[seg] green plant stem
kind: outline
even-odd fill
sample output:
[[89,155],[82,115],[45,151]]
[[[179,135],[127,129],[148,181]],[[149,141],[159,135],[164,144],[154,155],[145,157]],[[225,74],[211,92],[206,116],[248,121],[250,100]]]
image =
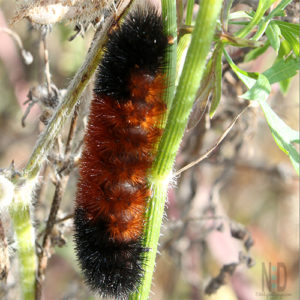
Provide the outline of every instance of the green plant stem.
[[223,28],[226,32],[228,29],[228,20],[230,11],[233,1],[234,0],[224,0],[224,1],[221,13],[220,20]]
[[153,170],[153,178],[164,180],[170,176],[174,160],[186,126],[189,114],[191,110],[203,73],[207,55],[209,51],[215,28],[216,20],[220,10],[222,1],[220,0],[215,0],[211,1],[203,1],[198,14],[195,28],[193,32],[190,46],[188,50],[185,62],[176,92],[164,134],[159,147],[159,152]]
[[132,300],[141,300],[148,299],[150,291],[155,262],[157,248],[162,220],[164,212],[164,206],[167,194],[168,185],[172,177],[172,168],[188,119],[202,76],[204,69],[207,55],[209,51],[215,30],[216,22],[218,16],[221,8],[222,0],[202,1],[196,21],[195,29],[192,35],[191,43],[187,54],[186,59],[176,92],[163,136],[158,149],[158,154],[149,179],[153,194],[146,215],[146,224],[143,245],[150,250],[145,253],[144,267],[145,275],[137,292],[129,298]]
[[259,23],[262,19],[265,13],[269,7],[277,0],[260,0],[256,11],[254,16],[250,22],[243,28],[238,32],[237,31],[236,37],[243,38],[245,38],[251,31],[255,26],[259,24]]
[[18,257],[19,258],[21,283],[23,298],[25,300],[35,300],[35,282],[37,265],[37,261],[35,251],[35,235],[30,214],[30,203],[35,180],[30,180],[23,186],[16,189],[13,206],[10,209],[10,215],[14,226]]
[[[166,64],[169,68],[166,68],[166,86],[168,87],[164,96],[164,100],[167,106],[169,112],[171,107],[174,96],[175,90],[176,68],[177,43],[177,34],[176,11],[176,1],[170,0],[162,0],[162,16],[165,34],[168,36],[169,43],[167,49],[165,57]],[[164,120],[164,125],[166,121],[168,113],[167,113]]]
[[176,77],[175,86],[178,86],[178,84],[183,66],[185,59],[188,47],[190,43],[191,39],[191,34],[184,34],[180,39],[178,43],[177,50],[177,55],[176,74],[177,74]]
[[191,25],[192,23],[193,14],[194,8],[194,2],[196,1],[192,0],[189,0],[187,4],[186,20],[185,23],[187,25]]

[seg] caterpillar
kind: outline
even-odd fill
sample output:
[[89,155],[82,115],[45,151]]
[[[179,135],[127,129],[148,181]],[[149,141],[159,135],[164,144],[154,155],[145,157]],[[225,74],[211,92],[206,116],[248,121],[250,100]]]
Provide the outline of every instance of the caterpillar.
[[143,275],[143,254],[148,250],[142,246],[142,236],[145,223],[144,219],[148,199],[152,195],[146,178],[155,157],[155,146],[162,134],[161,123],[166,107],[163,98],[165,87],[164,58],[168,41],[163,29],[161,17],[155,8],[149,6],[145,8],[138,7],[126,17],[121,26],[111,32],[96,75],[93,99],[91,103],[89,116],[80,163],[75,205],[74,226],[75,251],[87,284],[94,291],[103,296],[108,296],[120,299],[126,299],[130,293],[134,292],[139,284]]

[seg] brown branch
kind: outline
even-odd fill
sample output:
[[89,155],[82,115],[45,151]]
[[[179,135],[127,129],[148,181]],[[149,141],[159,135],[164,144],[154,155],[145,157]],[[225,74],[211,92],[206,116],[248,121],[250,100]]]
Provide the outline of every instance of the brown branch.
[[[54,225],[58,223],[56,219],[57,215],[65,188],[67,181],[69,177],[69,173],[66,175],[61,172],[66,168],[62,168],[62,169],[58,171],[55,192],[47,222],[45,230],[38,236],[44,233],[44,236],[42,244],[41,251],[38,258],[38,266],[36,282],[35,300],[41,300],[42,283],[45,271],[46,271],[48,260],[51,255],[51,235]],[[75,130],[78,116],[78,108],[76,107],[73,114],[67,139],[65,147],[64,156],[64,161],[69,161],[68,157],[70,153],[71,149],[71,144]]]
[[74,112],[71,122],[69,131],[65,148],[65,156],[68,156],[70,154],[71,148],[71,144],[74,134],[77,123],[78,115],[78,106],[76,106]]
[[54,195],[50,211],[48,218],[44,236],[41,251],[38,258],[38,266],[36,282],[36,286],[35,299],[40,300],[41,298],[42,283],[45,271],[48,263],[48,259],[51,255],[51,233],[55,224],[56,217],[59,209],[62,198],[63,193],[67,180],[66,176],[57,181]]
[[57,219],[55,222],[55,224],[61,223],[74,217],[74,213],[71,213],[69,214],[64,217],[60,219]]

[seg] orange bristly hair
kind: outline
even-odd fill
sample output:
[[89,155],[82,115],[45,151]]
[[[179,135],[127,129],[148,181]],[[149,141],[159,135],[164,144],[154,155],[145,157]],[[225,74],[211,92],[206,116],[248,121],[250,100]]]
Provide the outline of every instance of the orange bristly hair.
[[145,222],[145,213],[151,193],[147,179],[155,157],[157,145],[162,133],[161,124],[162,118],[166,111],[166,106],[163,101],[163,94],[165,89],[164,58],[168,41],[163,31],[161,18],[153,8],[148,6],[147,10],[138,9],[126,19],[124,23],[111,34],[95,81],[94,97],[91,103],[89,118],[80,165],[80,173],[77,188],[74,223],[75,227],[75,240],[77,256],[87,282],[91,288],[104,296],[112,296],[118,299],[126,299],[137,287],[143,275],[143,253],[149,250],[144,248],[141,241]]

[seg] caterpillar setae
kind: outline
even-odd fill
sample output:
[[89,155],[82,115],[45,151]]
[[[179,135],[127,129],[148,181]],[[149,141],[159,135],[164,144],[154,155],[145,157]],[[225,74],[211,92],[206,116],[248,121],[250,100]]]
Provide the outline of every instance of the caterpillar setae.
[[101,295],[123,299],[136,290],[143,274],[143,253],[148,250],[142,246],[142,238],[147,201],[151,195],[147,180],[147,175],[152,165],[155,154],[155,147],[162,133],[160,126],[162,117],[166,110],[166,106],[163,101],[163,94],[165,87],[164,58],[168,42],[163,30],[161,17],[153,7],[145,8],[138,7],[126,17],[122,25],[111,33],[96,75],[94,91],[80,164],[75,207],[74,226],[75,251],[86,281],[90,288]]

